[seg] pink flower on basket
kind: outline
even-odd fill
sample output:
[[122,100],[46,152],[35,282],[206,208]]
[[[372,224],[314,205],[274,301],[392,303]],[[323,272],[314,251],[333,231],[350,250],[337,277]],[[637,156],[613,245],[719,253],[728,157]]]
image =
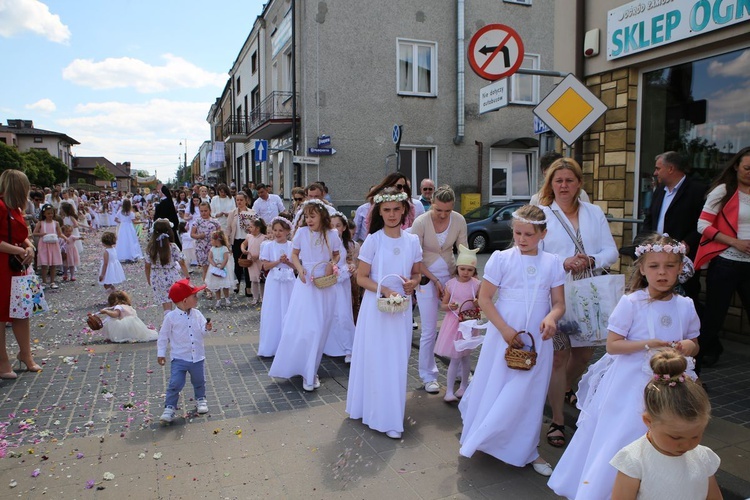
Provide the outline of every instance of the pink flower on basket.
[[333,275],[338,276],[339,274],[339,269],[338,265],[334,264],[332,268],[333,272]]

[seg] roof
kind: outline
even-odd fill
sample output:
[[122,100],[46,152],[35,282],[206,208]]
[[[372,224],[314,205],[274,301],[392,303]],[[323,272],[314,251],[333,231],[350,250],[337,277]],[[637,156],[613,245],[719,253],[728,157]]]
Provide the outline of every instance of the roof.
[[491,145],[492,148],[524,149],[530,149],[535,148],[539,146],[539,142],[537,139],[529,137],[521,137],[517,138],[508,138],[502,139]]
[[[32,126],[21,126],[17,127],[13,126],[0,125],[0,132],[12,133],[18,136],[47,136],[60,137],[71,145],[77,145],[81,143],[63,133],[36,128]],[[22,121],[22,125],[28,125],[32,123],[29,121]],[[13,122],[19,122],[16,120],[10,120]]]
[[81,157],[79,156],[74,158],[73,170],[86,171],[93,171],[93,170],[97,164],[104,166],[117,178],[129,178],[130,176],[126,171],[122,169],[120,165],[116,165],[106,158],[104,157]]

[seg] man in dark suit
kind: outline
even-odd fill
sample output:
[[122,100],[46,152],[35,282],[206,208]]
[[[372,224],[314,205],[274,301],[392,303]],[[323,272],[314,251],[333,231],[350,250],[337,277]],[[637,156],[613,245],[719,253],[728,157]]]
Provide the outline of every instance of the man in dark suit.
[[[667,233],[671,237],[686,244],[688,257],[694,261],[701,235],[697,230],[697,223],[704,204],[707,186],[698,180],[687,177],[688,164],[686,158],[678,153],[669,151],[657,156],[654,174],[659,184],[654,193],[651,205],[645,216],[642,232],[656,232],[660,234]],[[698,295],[700,291],[700,283],[698,269],[695,275],[683,285],[687,296],[693,299],[697,306]]]

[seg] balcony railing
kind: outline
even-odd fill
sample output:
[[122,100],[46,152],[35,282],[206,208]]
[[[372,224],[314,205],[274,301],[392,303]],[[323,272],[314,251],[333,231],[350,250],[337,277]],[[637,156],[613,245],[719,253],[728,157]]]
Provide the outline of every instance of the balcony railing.
[[275,91],[270,94],[246,115],[232,115],[224,122],[224,137],[228,138],[231,136],[242,136],[246,137],[255,135],[257,131],[270,123],[284,124],[286,123],[290,125],[293,117],[292,110],[292,99],[293,93],[284,91]]

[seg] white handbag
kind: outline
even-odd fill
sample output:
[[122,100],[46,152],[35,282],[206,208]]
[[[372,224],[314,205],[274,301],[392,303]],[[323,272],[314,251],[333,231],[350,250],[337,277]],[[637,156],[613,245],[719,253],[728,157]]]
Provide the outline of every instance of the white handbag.
[[57,234],[46,234],[42,237],[42,241],[45,243],[51,244],[58,243],[58,238]]

